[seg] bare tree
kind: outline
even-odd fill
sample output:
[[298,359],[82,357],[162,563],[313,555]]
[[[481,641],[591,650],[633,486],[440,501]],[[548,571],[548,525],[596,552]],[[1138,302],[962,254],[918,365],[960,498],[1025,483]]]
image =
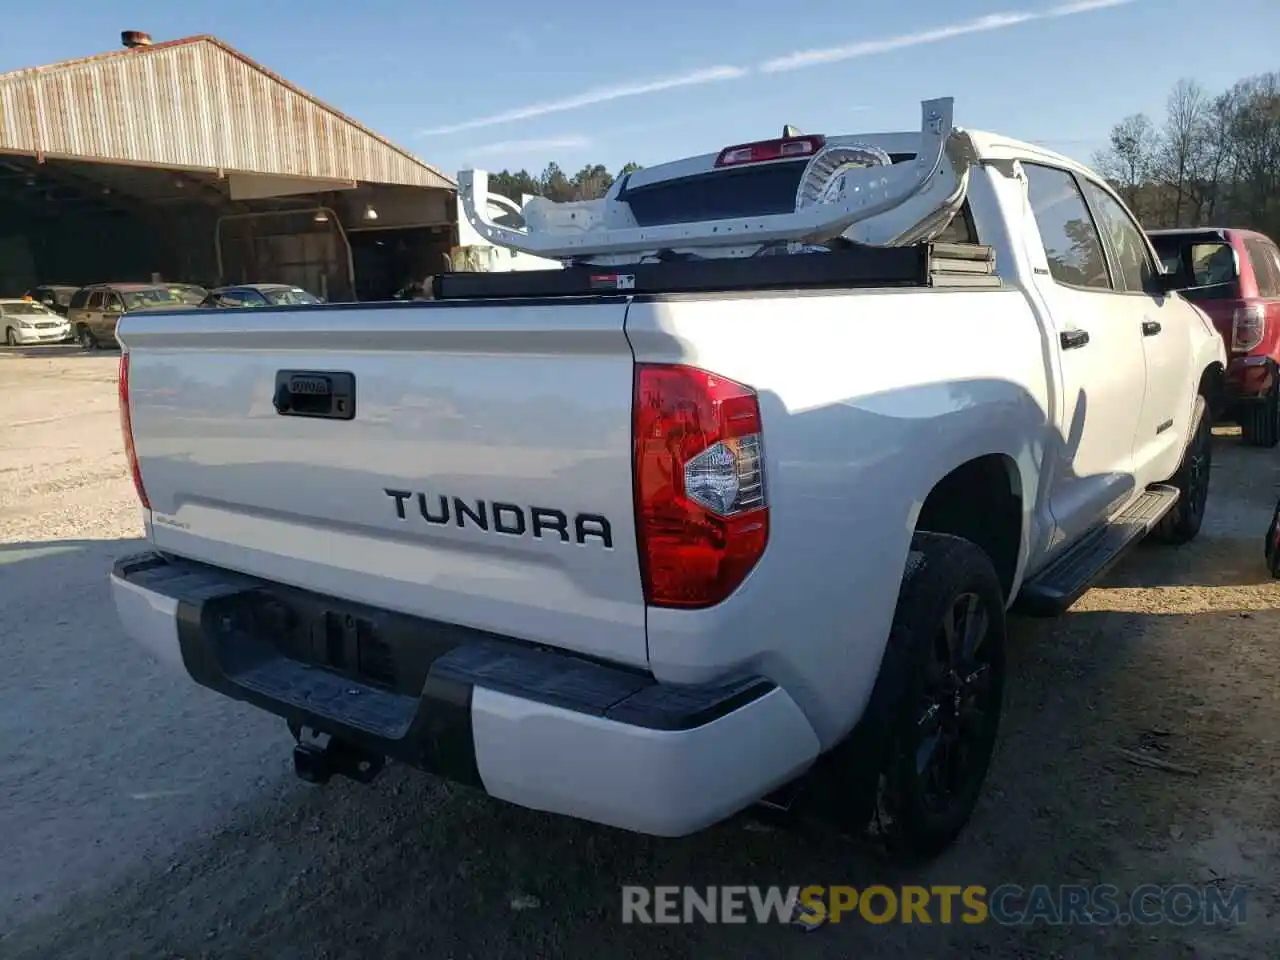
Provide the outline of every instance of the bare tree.
[[1209,225],[1254,229],[1280,239],[1280,71],[1245,78],[1215,97],[1193,80],[1181,80],[1170,93],[1164,122],[1158,132],[1142,114],[1126,117],[1112,129],[1109,146],[1095,157],[1095,163],[1146,226]]
[[[1183,79],[1176,84],[1167,101],[1166,118],[1153,170],[1156,179],[1166,185],[1173,194],[1172,226],[1181,226],[1187,202],[1191,198],[1191,206],[1196,206],[1196,192],[1192,184],[1193,173],[1201,163],[1201,154],[1206,146],[1207,127],[1211,102],[1203,89],[1195,80]],[[1200,213],[1199,209],[1188,210],[1191,222],[1197,222]]]
[[1125,118],[1112,129],[1108,148],[1100,152],[1095,158],[1095,166],[1111,181],[1135,215],[1141,217],[1142,188],[1149,181],[1158,144],[1158,136],[1150,119],[1143,112]]
[[1234,186],[1237,204],[1242,211],[1248,211],[1257,223],[1280,228],[1280,105],[1280,73],[1269,73],[1249,78],[1235,85],[1231,93],[1238,100],[1231,124],[1231,140],[1236,162]]
[[1232,131],[1239,100],[1233,91],[1227,91],[1214,98],[1208,108],[1205,119],[1203,143],[1190,176],[1195,191],[1194,196],[1197,209],[1203,222],[1212,224],[1226,196],[1230,184],[1235,178],[1235,155],[1233,150]]

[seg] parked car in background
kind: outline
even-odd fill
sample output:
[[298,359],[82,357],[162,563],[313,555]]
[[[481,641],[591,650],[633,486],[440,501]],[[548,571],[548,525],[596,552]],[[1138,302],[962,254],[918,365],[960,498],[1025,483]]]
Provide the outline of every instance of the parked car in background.
[[197,284],[181,283],[171,283],[166,285],[178,291],[184,300],[191,305],[199,305],[207,296],[209,292],[208,288]]
[[66,317],[71,298],[80,287],[76,285],[47,284],[36,287],[27,294],[31,299],[43,304],[50,309],[62,316]]
[[29,298],[15,299],[0,299],[0,325],[6,345],[11,347],[21,345],[58,343],[68,339],[69,325],[66,319],[45,305]]
[[1268,448],[1280,443],[1280,249],[1268,236],[1247,230],[1208,227],[1149,231],[1149,235],[1167,271],[1182,276],[1182,296],[1196,304],[1211,318],[1230,351],[1222,416],[1240,424],[1245,443]]
[[199,306],[206,307],[230,308],[299,305],[322,303],[324,301],[299,287],[287,284],[267,283],[255,283],[233,285],[215,288],[209,292]]
[[124,313],[154,308],[174,309],[193,306],[190,285],[162,283],[158,284],[130,282],[93,284],[82,288],[73,295],[69,306],[67,318],[71,324],[73,337],[85,350],[116,346],[115,331],[116,323]]

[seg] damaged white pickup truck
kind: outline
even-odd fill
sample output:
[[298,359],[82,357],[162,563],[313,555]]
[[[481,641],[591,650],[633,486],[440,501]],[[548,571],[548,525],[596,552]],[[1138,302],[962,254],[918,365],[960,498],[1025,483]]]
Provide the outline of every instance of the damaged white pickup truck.
[[121,427],[153,551],[118,562],[111,580],[126,631],[202,685],[287,719],[301,776],[372,778],[390,757],[520,805],[658,835],[686,835],[762,802],[858,831],[875,817],[896,849],[929,855],[953,840],[971,815],[994,749],[1005,678],[1006,609],[1049,615],[1066,609],[1121,552],[1148,534],[1177,545],[1198,534],[1209,488],[1210,416],[1224,367],[1224,344],[1203,315],[1174,292],[1138,224],[1098,174],[1040,147],[953,127],[950,99],[924,102],[919,132],[846,136],[787,135],[632,172],[598,202],[527,205],[519,231],[488,220],[485,174],[464,171],[460,188],[469,221],[490,242],[564,263],[564,269],[440,275],[434,302],[287,307],[243,312],[126,315],[119,324]]

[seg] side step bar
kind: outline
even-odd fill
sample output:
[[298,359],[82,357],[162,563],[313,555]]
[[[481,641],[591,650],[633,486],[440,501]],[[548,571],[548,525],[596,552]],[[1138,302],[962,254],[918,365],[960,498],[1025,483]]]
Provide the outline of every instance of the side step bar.
[[1123,556],[1146,536],[1176,503],[1181,494],[1175,487],[1156,483],[1148,488],[1123,510],[1084,537],[1023,585],[1013,607],[1015,612],[1031,616],[1052,617],[1062,614]]

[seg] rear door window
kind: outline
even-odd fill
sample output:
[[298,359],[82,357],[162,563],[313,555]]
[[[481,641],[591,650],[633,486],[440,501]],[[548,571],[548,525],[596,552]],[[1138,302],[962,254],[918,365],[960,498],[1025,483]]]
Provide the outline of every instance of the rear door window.
[[101,291],[95,291],[90,294],[87,309],[94,311],[102,311],[105,301],[105,294]]
[[1064,285],[1095,290],[1112,290],[1112,285],[1100,235],[1074,177],[1066,170],[1036,164],[1022,163],[1027,176],[1030,203],[1043,243],[1050,272],[1054,280]]

